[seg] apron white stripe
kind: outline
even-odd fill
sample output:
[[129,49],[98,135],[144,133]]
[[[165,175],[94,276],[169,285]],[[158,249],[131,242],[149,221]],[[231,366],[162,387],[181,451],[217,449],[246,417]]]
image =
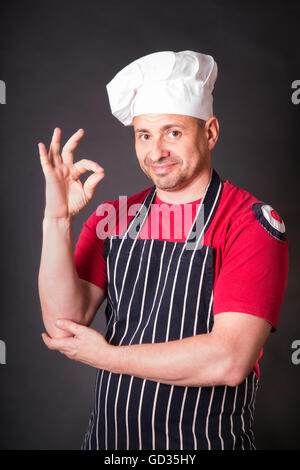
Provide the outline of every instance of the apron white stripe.
[[[208,184],[206,188],[200,204],[198,209],[196,213],[195,220],[199,216],[200,212],[202,209],[204,200],[206,195],[212,179],[213,170],[211,167],[210,175],[210,179]],[[189,238],[193,228],[194,224],[195,223],[193,223],[188,234],[186,238],[185,244],[186,244]],[[201,234],[203,233],[204,227],[199,237],[199,241],[201,238]]]
[[143,382],[141,392],[139,407],[138,414],[138,424],[139,442],[139,450],[142,450],[142,443],[141,426],[141,410],[143,399],[144,390],[145,386],[145,380],[143,380]]
[[194,337],[196,334],[197,328],[197,324],[199,317],[199,309],[200,299],[202,291],[202,287],[204,274],[206,265],[206,261],[208,253],[208,249],[207,248],[205,255],[205,256],[201,270],[200,282],[199,285],[197,299],[195,312],[195,316],[194,327],[193,331]]
[[111,251],[112,245],[112,241],[110,237],[109,242],[109,250],[107,258],[106,266],[107,282],[107,297],[110,298],[111,298],[111,289],[110,274],[109,263],[109,259]]
[[155,417],[156,407],[158,392],[160,384],[161,383],[157,382],[156,387],[154,399],[153,405],[152,418],[152,450],[156,450],[155,444],[156,446],[155,435]]
[[[197,242],[195,246],[195,250],[197,247],[202,238],[207,226],[210,222],[210,220],[216,205],[218,201],[219,195],[222,189],[222,182],[220,181],[218,190],[217,195],[216,195],[208,217],[201,232],[198,237]],[[200,213],[201,210],[203,210],[202,206],[211,181],[212,176],[211,176],[209,184],[207,187],[196,214],[195,219],[197,218]],[[186,238],[185,244],[187,244],[188,240],[193,228],[193,223],[192,226],[187,237]],[[211,173],[212,175],[212,171],[211,169]]]
[[253,441],[254,443],[254,436],[251,427],[253,424],[253,407],[255,395],[257,387],[256,378],[255,374],[253,371],[252,384],[251,391],[252,389],[251,399],[248,405],[248,409],[250,414],[250,426],[249,430],[252,436]]
[[118,401],[120,386],[121,382],[122,374],[120,374],[118,382],[117,391],[115,401],[114,413],[115,431],[115,450],[118,450],[118,430],[117,409]]
[[126,411],[125,415],[126,417],[126,436],[127,450],[129,450],[129,433],[128,416],[129,399],[130,397],[131,391],[133,379],[134,377],[132,376],[130,380],[129,388],[128,393],[126,407]]
[[[99,425],[100,407],[100,400],[101,394],[102,382],[104,371],[105,370],[102,370],[100,384],[99,383],[98,401],[98,409],[97,420],[97,424],[95,432],[96,436],[96,449],[99,450]],[[91,432],[90,441],[90,448],[91,446],[91,438],[92,434]]]
[[222,403],[221,410],[219,417],[219,425],[218,432],[221,443],[221,449],[224,450],[224,441],[222,437],[221,429],[222,417],[224,411],[224,407],[225,399],[227,391],[227,384],[224,388]]
[[172,385],[170,390],[168,403],[167,410],[165,426],[166,438],[166,450],[169,450],[169,433],[168,424],[169,420],[170,406],[173,393],[174,387],[174,385]]
[[211,292],[211,296],[209,305],[209,309],[207,319],[207,333],[209,333],[209,326],[211,315],[212,308],[213,302],[213,289]]
[[[242,431],[244,435],[246,435],[249,441],[249,442],[251,446],[251,442],[249,438],[249,437],[245,431],[244,413],[245,403],[246,405],[247,393],[248,381],[248,377],[246,377],[245,382],[245,389],[244,400],[242,408],[241,415]],[[242,436],[242,450],[244,450],[244,439]]]
[[105,402],[105,436],[105,447],[106,451],[108,447],[107,440],[107,406],[107,401],[109,389],[110,381],[111,377],[111,373],[110,372],[108,379],[107,387],[106,391]]
[[198,411],[198,407],[201,393],[202,388],[200,387],[199,387],[194,413],[193,421],[192,426],[192,430],[194,442],[194,450],[197,450],[198,446],[197,444],[197,440],[195,430],[196,419]]
[[[94,405],[93,416],[90,422],[89,423],[88,430],[89,430],[86,437],[86,443],[88,440],[88,446],[91,451],[91,440],[92,430],[94,426],[97,414],[97,413]],[[98,368],[96,375],[96,377],[95,384],[97,385],[99,379],[99,375],[100,371]],[[95,386],[95,397],[94,401],[96,405],[97,402],[97,386]]]
[[235,391],[234,400],[233,408],[232,412],[230,416],[231,429],[231,433],[233,437],[233,450],[235,449],[236,441],[236,437],[233,430],[233,413],[235,412],[236,406],[236,402],[238,387],[235,387]]
[[214,398],[215,387],[212,387],[211,393],[210,400],[207,413],[206,424],[206,432],[205,432],[208,445],[208,450],[211,450],[211,443],[209,437],[208,429],[210,413],[212,404],[213,396]]
[[187,391],[188,391],[188,387],[185,387],[185,390],[182,402],[180,417],[179,421],[179,425],[180,443],[180,450],[184,450],[183,445],[183,438],[182,427],[182,423],[184,408],[185,403],[186,399]]

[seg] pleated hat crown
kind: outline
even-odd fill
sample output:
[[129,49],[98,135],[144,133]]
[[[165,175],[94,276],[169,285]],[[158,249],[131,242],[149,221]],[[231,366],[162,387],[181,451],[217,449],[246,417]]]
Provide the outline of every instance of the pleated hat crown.
[[213,98],[212,93],[217,76],[217,65],[212,56],[187,50],[182,52],[164,51],[150,54],[134,61],[121,70],[106,86],[112,114],[126,126],[133,125],[134,116],[151,113],[162,114],[179,114],[191,116],[206,120],[213,116]]

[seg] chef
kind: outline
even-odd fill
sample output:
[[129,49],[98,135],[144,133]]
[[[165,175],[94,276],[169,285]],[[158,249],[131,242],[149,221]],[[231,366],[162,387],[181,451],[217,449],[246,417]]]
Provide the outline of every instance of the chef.
[[[84,224],[74,251],[72,233],[72,219],[92,198],[97,184],[104,178],[104,169],[97,163],[86,158],[74,163],[74,151],[85,132],[80,128],[60,150],[61,129],[55,128],[49,152],[43,143],[39,144],[40,158],[46,182],[46,204],[43,222],[43,243],[39,279],[39,288],[44,324],[47,332],[42,335],[47,348],[59,351],[71,359],[90,365],[96,369],[95,400],[81,449],[132,450],[173,450],[256,449],[253,428],[255,400],[260,373],[258,362],[269,334],[277,330],[278,318],[286,287],[288,268],[288,240],[284,222],[274,208],[227,180],[222,180],[212,165],[211,153],[219,137],[219,123],[213,112],[213,90],[217,75],[217,64],[211,56],[191,51],[164,51],[151,54],[134,61],[121,70],[106,87],[112,113],[123,125],[131,127],[134,133],[136,153],[140,167],[152,182],[151,186],[128,197],[125,216],[119,199],[103,202]],[[89,326],[104,299],[107,328],[105,337]],[[104,207],[114,208],[115,220],[114,229],[106,233],[103,228],[107,223]],[[93,172],[83,185],[79,177],[88,170]],[[170,217],[165,217],[167,207]]]

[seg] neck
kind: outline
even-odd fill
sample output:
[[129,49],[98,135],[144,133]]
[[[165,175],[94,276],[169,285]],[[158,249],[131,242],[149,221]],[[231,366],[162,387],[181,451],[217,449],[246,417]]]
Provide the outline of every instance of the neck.
[[157,196],[161,201],[172,204],[183,204],[197,200],[203,197],[211,176],[211,167],[204,169],[195,179],[186,186],[178,189],[178,190],[175,189],[171,191],[163,190],[156,187],[156,192]]

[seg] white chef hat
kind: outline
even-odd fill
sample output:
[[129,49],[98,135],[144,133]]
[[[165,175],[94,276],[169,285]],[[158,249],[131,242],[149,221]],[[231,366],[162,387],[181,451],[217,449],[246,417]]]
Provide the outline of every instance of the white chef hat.
[[181,114],[195,117],[205,120],[213,116],[213,100],[212,93],[217,76],[217,65],[213,58],[208,55],[187,50],[182,52],[164,51],[150,54],[134,61],[121,70],[106,86],[112,114],[126,126],[133,125],[133,117],[138,115],[151,113],[162,114]]

